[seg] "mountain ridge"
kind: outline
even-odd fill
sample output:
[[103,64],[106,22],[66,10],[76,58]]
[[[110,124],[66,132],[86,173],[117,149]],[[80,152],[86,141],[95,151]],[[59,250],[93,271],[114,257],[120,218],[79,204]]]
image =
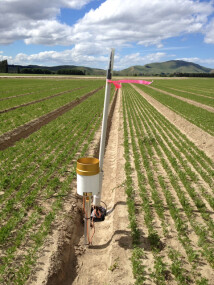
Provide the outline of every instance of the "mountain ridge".
[[[143,65],[135,65],[125,69],[118,71],[114,71],[113,74],[117,76],[117,75],[122,76],[133,76],[156,75],[167,75],[183,73],[213,73],[214,69],[210,68],[204,67],[198,64],[181,60],[168,60],[170,61],[152,63]],[[17,72],[18,69],[21,74],[23,69],[28,70],[33,69],[47,70],[52,73],[57,73],[61,70],[65,70],[82,71],[83,74],[88,75],[106,75],[106,70],[98,68],[92,68],[83,66],[67,65],[63,65],[48,67],[50,66],[29,65],[25,66],[19,65],[8,65],[9,69],[9,72]]]
[[130,75],[168,75],[178,73],[209,73],[213,70],[211,68],[207,68],[195,63],[181,60],[171,60],[169,61],[152,63],[143,65],[144,66],[138,65],[132,66],[128,68],[121,71],[121,75],[125,75],[123,74]]

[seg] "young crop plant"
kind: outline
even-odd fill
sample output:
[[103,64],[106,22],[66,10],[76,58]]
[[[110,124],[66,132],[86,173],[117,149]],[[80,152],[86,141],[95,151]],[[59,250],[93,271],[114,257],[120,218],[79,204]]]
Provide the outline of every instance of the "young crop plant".
[[179,96],[182,98],[190,99],[190,100],[201,103],[202,104],[209,106],[214,107],[214,102],[213,98],[210,97],[202,94],[197,94],[195,93],[177,89],[164,86],[157,86],[156,88],[160,89],[161,92],[162,90],[169,93],[170,96],[170,94],[174,95]]
[[142,264],[141,260],[144,256],[143,251],[139,246],[140,240],[140,233],[137,224],[135,212],[136,212],[134,198],[134,193],[132,175],[132,170],[130,160],[130,153],[128,137],[129,135],[128,130],[128,126],[126,118],[127,114],[126,116],[125,104],[123,100],[123,112],[124,118],[123,122],[124,132],[124,146],[125,158],[126,162],[125,163],[126,185],[127,202],[128,208],[129,219],[132,236],[132,240],[133,250],[131,259],[133,271],[134,278],[136,279],[135,284],[137,285],[144,284],[145,279],[146,281],[144,267]]
[[198,79],[191,79],[185,80],[187,79],[181,80],[156,80],[153,84],[153,86],[161,89],[163,88],[167,88],[171,90],[178,91],[183,92],[181,93],[186,93],[199,96],[204,97],[214,98],[213,94],[214,86],[213,81],[212,79],[208,80],[200,78],[196,78]]
[[[127,113],[128,117],[127,118],[130,135],[133,154],[134,156],[134,161],[136,169],[140,193],[138,194],[141,196],[142,200],[142,205],[144,216],[144,221],[147,227],[149,233],[148,238],[148,242],[151,249],[154,253],[154,256],[156,256],[158,252],[162,251],[163,245],[157,232],[154,228],[153,223],[154,216],[153,213],[149,198],[148,191],[148,190],[142,185],[146,183],[147,179],[142,173],[141,168],[141,162],[139,158],[141,157],[139,154],[137,145],[134,138],[136,136],[132,127],[132,126],[136,126],[135,122],[133,122],[132,123],[130,113],[131,115],[131,110],[129,109],[130,105],[128,104],[124,104],[128,112]],[[163,280],[165,280],[165,273],[161,272],[157,273],[158,269],[156,267],[154,271],[156,273],[155,274],[160,276],[158,278],[163,281],[162,284],[165,284]],[[150,184],[153,185],[153,189],[154,187],[154,182],[151,176],[150,180]],[[149,169],[149,165],[145,164],[146,169],[148,170],[147,165]],[[143,160],[146,164],[147,159]],[[157,195],[156,198],[159,202],[159,199]],[[141,263],[137,260],[137,264]],[[163,273],[163,275],[161,278],[160,275]],[[164,262],[161,263],[165,266]],[[126,119],[126,115],[125,118],[123,119]],[[124,100],[126,103],[125,99]],[[154,198],[155,194],[153,197]]]
[[[167,284],[168,279],[174,278],[178,284],[185,284],[207,282],[202,270],[199,277],[200,266],[198,265],[202,263],[211,268],[213,267],[213,249],[212,245],[213,237],[213,223],[210,210],[212,203],[212,191],[213,179],[209,174],[213,174],[213,162],[201,151],[192,143],[174,126],[159,113],[136,91],[131,86],[125,86],[123,93],[123,104],[126,114],[125,119],[127,123],[129,143],[132,152],[134,165],[138,180],[139,193],[142,198],[142,203],[143,215],[136,220],[143,219],[148,231],[148,242],[154,258],[154,267],[151,274],[156,283]],[[169,257],[173,264],[171,252],[175,250],[177,246],[182,248],[180,255],[181,259],[188,264],[188,270],[184,269],[181,261],[174,265],[165,261]],[[172,248],[168,246],[167,240],[171,238],[173,232],[173,243],[178,244]],[[197,243],[192,242],[192,236],[194,236]],[[204,186],[199,185],[202,181]],[[166,243],[162,242],[166,238]]]
[[[24,284],[28,277],[31,270],[37,259],[37,254],[38,250],[43,244],[46,237],[51,231],[53,221],[63,205],[65,197],[72,191],[71,184],[76,175],[68,169],[73,169],[75,164],[71,161],[76,161],[78,157],[86,155],[91,142],[92,142],[96,131],[100,127],[103,104],[103,92],[99,91],[71,110],[58,118],[27,138],[18,142],[14,147],[6,149],[0,153],[1,161],[1,174],[4,178],[1,191],[5,194],[0,196],[1,201],[0,214],[1,229],[0,230],[0,244],[2,251],[4,257],[0,266],[0,284]],[[24,254],[19,254],[21,248],[25,248]]]
[[[2,123],[0,129],[0,135],[12,130],[17,127],[35,119],[51,112],[73,101],[74,101],[88,93],[94,90],[97,90],[103,86],[103,81],[93,81],[88,83],[84,88],[74,88],[79,85],[75,84],[73,89],[71,86],[65,91],[61,92],[61,94],[57,93],[60,96],[54,96],[56,95],[55,91],[47,91],[52,95],[47,96],[46,100],[42,101],[36,100],[32,101],[32,104],[27,105],[23,105],[17,106],[17,109],[11,109],[7,112],[3,113],[2,114],[0,110],[0,115]],[[64,91],[64,86],[63,89]]]
[[148,94],[161,103],[171,109],[175,112],[182,116],[200,128],[201,128],[207,132],[212,135],[214,134],[214,127],[212,123],[214,119],[214,113],[213,113],[201,108],[180,100],[169,95],[161,93],[161,91],[154,90],[146,86],[140,86],[140,87],[144,92]]

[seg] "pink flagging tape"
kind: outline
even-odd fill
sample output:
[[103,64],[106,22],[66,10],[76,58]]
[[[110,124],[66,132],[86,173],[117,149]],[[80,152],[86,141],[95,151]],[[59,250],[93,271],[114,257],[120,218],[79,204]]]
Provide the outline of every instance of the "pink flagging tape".
[[143,80],[116,80],[118,81],[106,80],[110,83],[113,83],[116,89],[122,88],[121,87],[121,83],[134,83],[139,84],[150,85],[153,81],[151,82]]

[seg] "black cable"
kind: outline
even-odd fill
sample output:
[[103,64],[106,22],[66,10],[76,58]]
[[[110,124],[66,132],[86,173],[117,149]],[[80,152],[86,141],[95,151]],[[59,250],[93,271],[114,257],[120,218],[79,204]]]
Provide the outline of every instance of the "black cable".
[[107,212],[107,204],[103,201],[100,202],[103,203],[105,205],[106,209]]

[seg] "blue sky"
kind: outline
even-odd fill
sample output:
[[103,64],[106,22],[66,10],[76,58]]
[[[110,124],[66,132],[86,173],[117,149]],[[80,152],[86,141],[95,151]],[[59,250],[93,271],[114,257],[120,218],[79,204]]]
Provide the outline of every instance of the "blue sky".
[[214,1],[183,0],[83,0],[0,0],[0,60],[8,59],[9,64],[18,64],[25,65],[32,64],[52,66],[57,65],[80,65],[107,69],[109,54],[111,47],[116,49],[114,69],[119,70],[134,65],[142,65],[153,62],[161,62],[174,59],[179,59],[193,62],[214,69]]

